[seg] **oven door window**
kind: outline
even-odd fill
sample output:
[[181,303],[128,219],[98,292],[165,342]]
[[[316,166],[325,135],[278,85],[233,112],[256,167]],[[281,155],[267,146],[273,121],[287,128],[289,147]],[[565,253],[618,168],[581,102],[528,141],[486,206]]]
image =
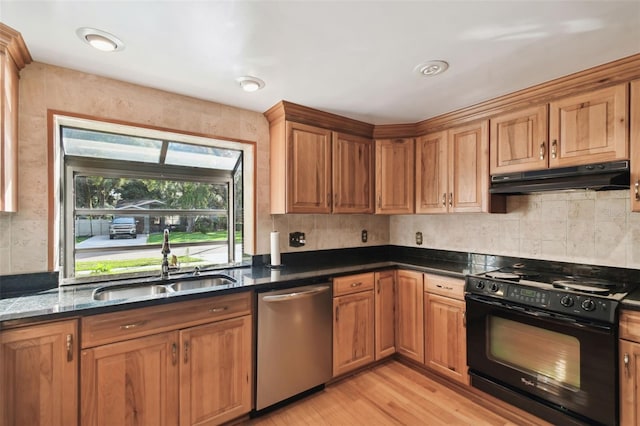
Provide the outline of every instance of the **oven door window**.
[[490,359],[537,377],[538,383],[546,385],[548,392],[560,387],[566,389],[576,391],[580,389],[580,342],[576,337],[492,315],[489,317],[488,350]]

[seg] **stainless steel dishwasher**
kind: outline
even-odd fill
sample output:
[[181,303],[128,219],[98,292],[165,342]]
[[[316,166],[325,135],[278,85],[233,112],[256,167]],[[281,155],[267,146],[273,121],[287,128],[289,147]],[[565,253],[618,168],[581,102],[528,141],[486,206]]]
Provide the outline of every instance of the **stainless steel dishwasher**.
[[327,283],[258,293],[256,410],[260,410],[303,392],[326,383],[332,377],[332,304],[331,285]]

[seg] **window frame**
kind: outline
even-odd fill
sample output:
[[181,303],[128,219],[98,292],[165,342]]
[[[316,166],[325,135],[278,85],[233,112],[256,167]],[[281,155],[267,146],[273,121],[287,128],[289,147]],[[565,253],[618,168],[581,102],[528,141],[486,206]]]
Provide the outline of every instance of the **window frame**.
[[[77,211],[87,214],[114,214],[114,209],[75,209],[74,174],[138,178],[180,180],[227,185],[228,203],[227,220],[229,264],[210,265],[214,267],[246,266],[246,256],[251,254],[255,249],[255,174],[256,170],[255,155],[256,142],[223,139],[157,129],[133,124],[124,124],[52,113],[54,136],[53,160],[58,166],[52,169],[53,181],[58,183],[54,187],[52,203],[59,205],[52,217],[53,221],[50,233],[58,242],[57,249],[50,244],[50,252],[54,260],[50,260],[60,272],[60,285],[127,278],[137,275],[149,276],[149,272],[99,276],[75,278],[75,246],[74,223]],[[89,157],[65,156],[62,145],[62,127],[70,127],[156,139],[165,141],[240,151],[237,162],[232,170],[207,169],[192,167],[101,159]],[[184,216],[220,213],[219,209],[196,210],[155,209],[147,211],[152,215],[165,216],[176,214]],[[236,260],[236,207],[242,211],[243,243],[241,256]],[[241,171],[242,205],[236,206],[234,181],[239,167]],[[118,215],[133,214],[133,209],[118,209]],[[124,251],[122,246],[113,251]],[[136,216],[140,216],[140,210],[135,210]],[[133,164],[136,172],[131,174]]]

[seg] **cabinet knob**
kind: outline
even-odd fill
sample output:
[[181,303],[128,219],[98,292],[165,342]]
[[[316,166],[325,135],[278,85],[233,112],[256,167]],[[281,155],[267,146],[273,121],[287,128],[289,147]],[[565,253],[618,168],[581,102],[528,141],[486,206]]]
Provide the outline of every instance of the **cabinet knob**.
[[545,159],[546,149],[545,150],[546,145],[544,141],[543,141],[540,146],[539,152],[540,160],[544,160]]
[[554,159],[558,158],[557,157],[557,140],[553,140],[551,150],[551,157]]

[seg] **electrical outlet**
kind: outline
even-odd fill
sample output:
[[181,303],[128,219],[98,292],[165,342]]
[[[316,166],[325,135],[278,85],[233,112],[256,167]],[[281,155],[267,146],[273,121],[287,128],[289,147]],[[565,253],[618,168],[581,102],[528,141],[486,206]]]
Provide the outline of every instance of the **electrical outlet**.
[[300,247],[305,245],[306,241],[305,234],[301,232],[294,232],[289,234],[289,246],[294,247]]
[[361,241],[364,243],[366,243],[368,239],[368,234],[366,229],[365,229],[361,231]]
[[423,243],[423,236],[422,232],[416,232],[416,244],[418,245],[422,245]]

